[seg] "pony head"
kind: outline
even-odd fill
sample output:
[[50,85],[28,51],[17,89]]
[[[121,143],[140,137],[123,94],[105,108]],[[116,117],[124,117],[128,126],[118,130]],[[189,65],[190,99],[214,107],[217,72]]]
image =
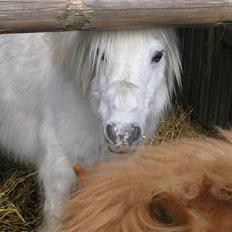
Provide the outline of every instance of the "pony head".
[[81,32],[78,38],[77,55],[79,62],[76,73],[76,79],[81,86],[84,94],[89,98],[93,109],[101,119],[102,125],[102,130],[110,150],[117,153],[124,153],[135,149],[139,142],[143,134],[152,133],[163,112],[170,102],[170,96],[173,91],[175,79],[180,83],[180,60],[176,37],[174,31],[170,29],[148,29],[146,30]]
[[140,232],[214,232],[231,231],[232,225],[232,171],[231,167],[232,161],[231,149],[232,133],[226,135],[230,143],[213,139],[199,141],[183,140],[173,145],[166,144],[138,152],[138,159],[126,160],[103,164],[86,173],[81,172],[77,170],[80,180],[77,191],[70,202],[64,214],[65,220],[63,232],[80,232],[84,231],[93,232],[106,232],[110,231],[119,232],[129,232],[133,231]]

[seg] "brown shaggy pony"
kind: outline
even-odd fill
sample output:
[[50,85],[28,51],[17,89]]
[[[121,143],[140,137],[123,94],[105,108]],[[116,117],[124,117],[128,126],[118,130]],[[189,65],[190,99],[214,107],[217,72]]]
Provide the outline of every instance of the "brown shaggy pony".
[[205,138],[200,141],[186,140],[181,140],[172,144],[160,145],[144,149],[140,153],[133,155],[133,159],[114,162],[101,165],[80,178],[81,183],[75,195],[66,209],[65,213],[64,232],[154,232],[158,231],[171,232],[189,231],[194,232],[228,232],[232,231],[232,132],[223,132],[226,140],[209,139]]

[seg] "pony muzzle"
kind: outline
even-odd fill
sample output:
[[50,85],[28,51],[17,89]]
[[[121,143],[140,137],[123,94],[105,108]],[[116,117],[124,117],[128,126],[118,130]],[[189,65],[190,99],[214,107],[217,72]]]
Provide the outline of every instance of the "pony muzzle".
[[105,138],[109,148],[109,150],[115,153],[127,153],[131,152],[136,151],[138,144],[139,144],[142,133],[142,131],[140,127],[134,124],[132,124],[128,126],[124,126],[113,124],[107,124],[104,131]]

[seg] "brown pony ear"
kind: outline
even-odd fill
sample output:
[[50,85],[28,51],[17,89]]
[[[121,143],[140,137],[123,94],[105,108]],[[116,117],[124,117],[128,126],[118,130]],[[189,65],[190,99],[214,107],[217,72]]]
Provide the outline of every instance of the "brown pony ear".
[[86,172],[84,168],[81,168],[83,167],[79,164],[76,164],[73,168],[75,172],[78,177],[81,177],[86,175]]
[[150,214],[152,219],[166,226],[186,226],[190,224],[191,216],[187,211],[184,206],[176,197],[171,194],[166,193],[162,193],[152,198],[152,200],[149,206],[150,206]]

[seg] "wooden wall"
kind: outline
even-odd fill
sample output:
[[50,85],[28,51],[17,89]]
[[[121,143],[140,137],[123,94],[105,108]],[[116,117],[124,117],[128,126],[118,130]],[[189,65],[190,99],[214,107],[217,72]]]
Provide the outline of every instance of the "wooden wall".
[[181,43],[180,43],[182,51],[183,67],[184,71],[183,76],[183,90],[182,99],[185,104],[190,104],[193,108],[193,117],[199,121],[203,126],[208,127],[212,125],[217,125],[225,127],[232,123],[232,26],[222,26],[217,27],[213,26],[206,28],[194,27],[180,30]]

